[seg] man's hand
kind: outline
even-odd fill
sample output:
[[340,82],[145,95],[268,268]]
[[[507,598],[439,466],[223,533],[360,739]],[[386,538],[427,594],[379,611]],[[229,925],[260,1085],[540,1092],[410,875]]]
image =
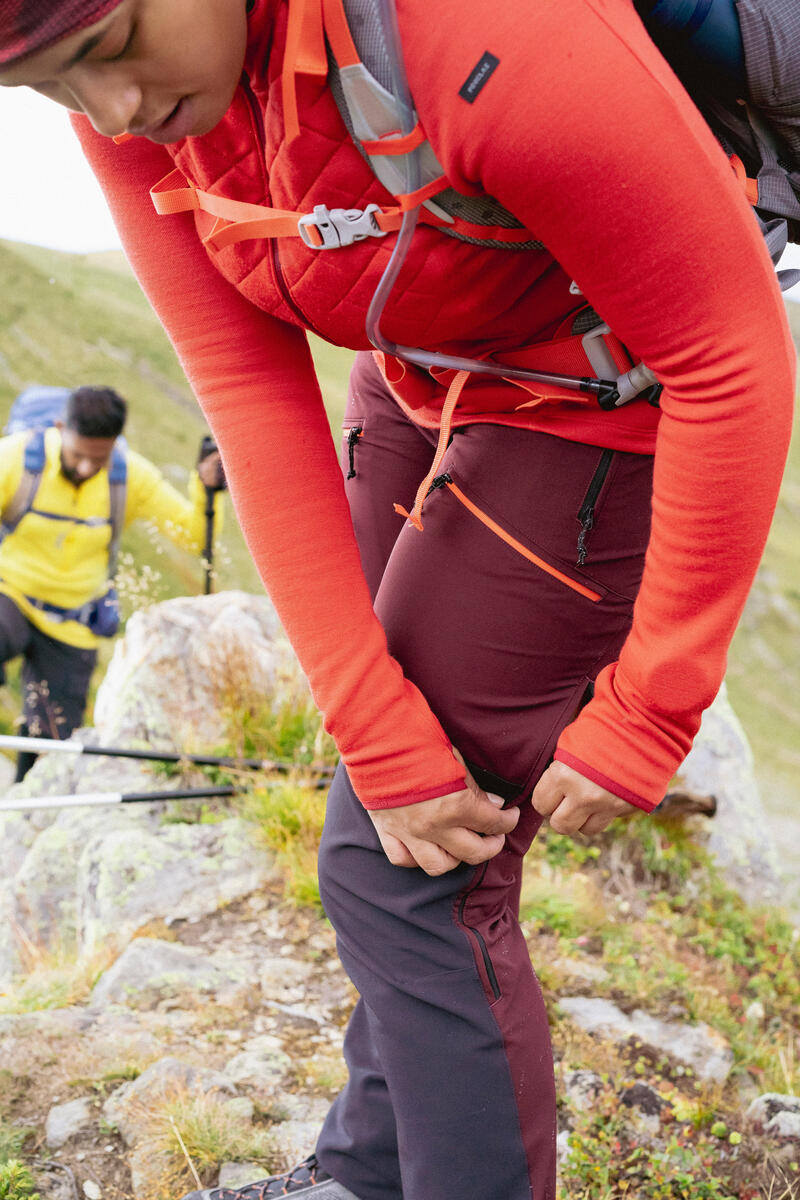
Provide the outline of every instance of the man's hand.
[[556,832],[573,835],[577,833],[592,834],[602,831],[617,817],[632,815],[634,810],[629,803],[594,783],[565,764],[556,761],[550,765],[541,777],[533,792],[531,802],[535,810],[549,820],[550,825]]
[[205,487],[215,491],[223,490],[226,486],[225,476],[219,452],[215,450],[198,460],[197,471],[201,481]]
[[402,807],[369,812],[387,857],[395,866],[419,867],[431,876],[441,875],[464,863],[476,865],[493,857],[502,849],[506,834],[516,826],[519,816],[518,808],[502,810],[502,798],[481,791],[468,774],[467,787],[461,791]]

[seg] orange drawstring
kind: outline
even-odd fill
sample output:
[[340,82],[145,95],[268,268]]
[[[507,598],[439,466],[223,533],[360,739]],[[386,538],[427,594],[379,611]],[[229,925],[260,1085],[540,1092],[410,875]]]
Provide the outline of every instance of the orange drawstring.
[[459,398],[470,373],[466,371],[457,371],[451,382],[443,405],[438,443],[432,464],[426,476],[419,486],[412,509],[410,513],[402,506],[396,503],[392,506],[396,512],[410,521],[418,530],[422,531],[421,508],[432,481],[438,471],[450,438],[452,419]]

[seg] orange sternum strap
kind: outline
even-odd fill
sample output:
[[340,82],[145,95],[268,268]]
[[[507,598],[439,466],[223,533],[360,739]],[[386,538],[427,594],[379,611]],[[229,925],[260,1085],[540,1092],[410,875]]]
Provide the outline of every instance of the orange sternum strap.
[[[433,184],[401,198],[397,206],[382,208],[376,204],[369,204],[363,209],[329,209],[324,205],[317,205],[311,213],[302,213],[239,201],[199,189],[189,182],[179,168],[175,168],[152,188],[150,194],[156,212],[162,216],[191,211],[202,211],[216,218],[216,224],[202,242],[216,251],[242,240],[258,238],[299,237],[312,249],[335,249],[369,237],[381,237],[400,228],[404,211],[423,202],[432,191]],[[435,215],[425,213],[422,218],[432,224],[443,224]],[[441,190],[441,183],[437,183],[436,190]]]

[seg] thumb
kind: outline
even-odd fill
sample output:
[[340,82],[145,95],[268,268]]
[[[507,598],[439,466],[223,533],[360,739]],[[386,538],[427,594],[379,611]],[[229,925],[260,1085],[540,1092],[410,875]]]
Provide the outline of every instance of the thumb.
[[485,793],[487,798],[494,806],[498,808],[502,808],[505,802],[501,796],[488,792]]

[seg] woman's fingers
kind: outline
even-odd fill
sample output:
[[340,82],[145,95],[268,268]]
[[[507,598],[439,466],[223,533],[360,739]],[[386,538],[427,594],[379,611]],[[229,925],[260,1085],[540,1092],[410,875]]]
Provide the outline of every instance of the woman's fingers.
[[501,798],[467,787],[461,791],[403,807],[371,811],[370,816],[377,830],[384,850],[392,863],[399,866],[418,865],[430,875],[442,874],[463,862],[476,865],[493,857],[502,849],[506,834],[516,827],[520,812],[515,808],[503,810]]
[[633,810],[628,803],[564,764],[556,762],[550,765],[535,787],[531,802],[536,811],[548,820],[553,831],[569,835],[580,833],[591,834],[602,831],[617,817],[631,815]]

